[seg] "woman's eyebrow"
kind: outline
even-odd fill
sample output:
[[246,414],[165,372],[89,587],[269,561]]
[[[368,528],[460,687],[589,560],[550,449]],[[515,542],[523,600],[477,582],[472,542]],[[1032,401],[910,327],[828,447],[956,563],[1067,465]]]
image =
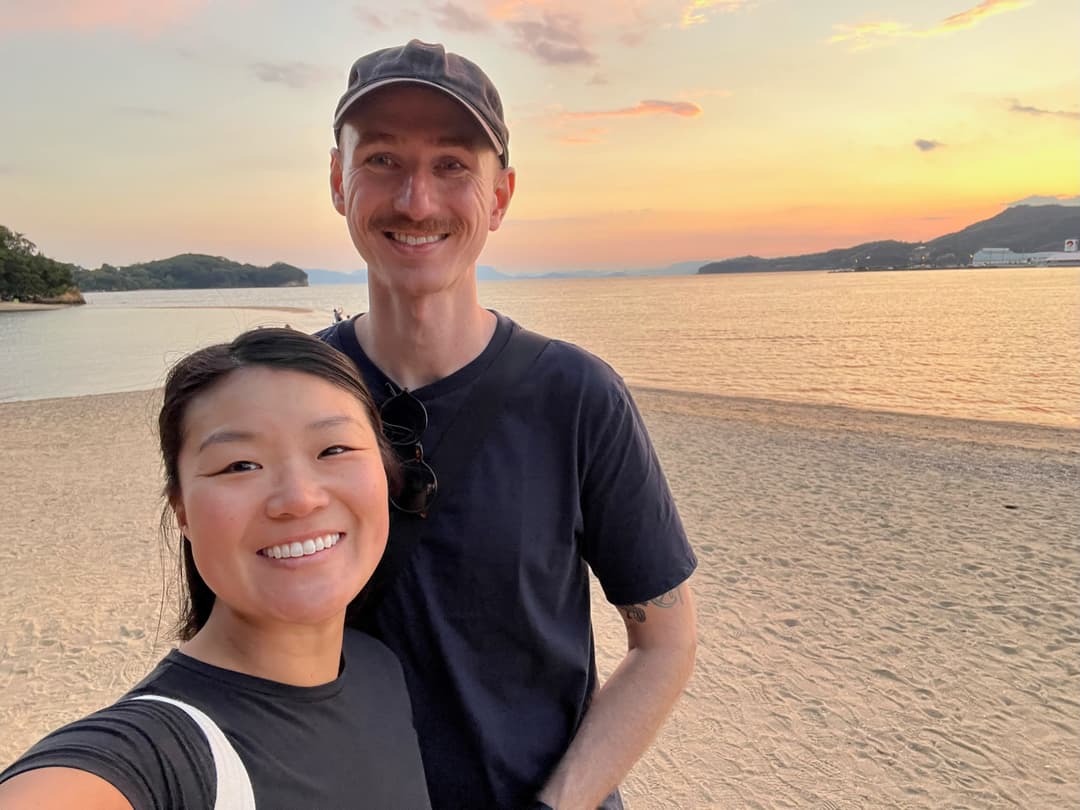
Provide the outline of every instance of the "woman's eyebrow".
[[337,415],[319,419],[312,422],[307,425],[307,430],[317,430],[344,424],[354,424],[362,426],[362,421],[354,417],[346,415]]
[[[213,432],[199,444],[198,453],[209,446],[225,443],[251,441],[257,438],[257,433],[250,431],[225,429]],[[318,419],[309,423],[306,427],[307,430],[319,430],[344,424],[364,425],[359,419],[346,415],[336,415]]]
[[233,430],[220,430],[211,434],[199,445],[197,453],[209,446],[216,444],[244,441],[249,441],[255,438],[254,432]]

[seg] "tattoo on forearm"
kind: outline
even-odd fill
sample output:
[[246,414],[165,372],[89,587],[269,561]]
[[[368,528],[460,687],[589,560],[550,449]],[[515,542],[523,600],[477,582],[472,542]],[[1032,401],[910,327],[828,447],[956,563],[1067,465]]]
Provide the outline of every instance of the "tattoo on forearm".
[[627,621],[642,623],[646,621],[645,607],[650,604],[660,608],[670,608],[679,603],[680,598],[678,589],[667,592],[651,600],[647,603],[643,603],[619,606],[617,608]]

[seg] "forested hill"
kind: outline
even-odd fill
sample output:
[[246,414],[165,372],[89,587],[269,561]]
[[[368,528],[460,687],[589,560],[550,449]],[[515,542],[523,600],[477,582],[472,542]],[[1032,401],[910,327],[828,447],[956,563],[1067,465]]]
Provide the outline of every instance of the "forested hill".
[[309,281],[303,270],[281,262],[264,267],[238,263],[224,258],[198,254],[182,254],[171,258],[121,267],[105,264],[97,270],[76,270],[75,281],[82,291],[115,291],[145,289],[202,289],[225,288],[307,286]]
[[700,274],[857,268],[870,269],[922,267],[952,267],[969,265],[973,253],[984,247],[1009,248],[1016,252],[1061,251],[1066,239],[1080,237],[1080,207],[1056,205],[1027,206],[1021,205],[1008,208],[992,218],[974,224],[960,231],[925,242],[879,241],[812,254],[774,258],[744,256],[706,264],[698,270]]
[[0,225],[0,301],[18,301],[24,303],[37,303],[80,304],[85,303],[73,280],[74,266],[56,261],[41,254],[36,245],[23,235]]

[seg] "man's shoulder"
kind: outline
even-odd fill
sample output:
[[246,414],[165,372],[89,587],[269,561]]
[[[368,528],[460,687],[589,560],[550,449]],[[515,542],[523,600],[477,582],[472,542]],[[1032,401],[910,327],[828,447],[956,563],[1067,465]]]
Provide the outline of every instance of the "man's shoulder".
[[525,332],[530,333],[530,339],[542,341],[546,344],[537,359],[533,372],[540,375],[548,375],[571,382],[588,382],[594,384],[607,385],[613,383],[622,384],[622,378],[606,361],[579,345],[563,339],[546,335],[521,325],[515,324]]
[[585,348],[566,340],[551,338],[538,358],[529,376],[534,388],[551,397],[565,402],[569,399],[603,402],[613,399],[618,400],[630,397],[626,383],[620,374],[606,361]]
[[335,323],[325,328],[314,333],[313,336],[340,350],[343,348],[342,331],[342,327],[347,324],[351,324],[351,320],[347,320]]

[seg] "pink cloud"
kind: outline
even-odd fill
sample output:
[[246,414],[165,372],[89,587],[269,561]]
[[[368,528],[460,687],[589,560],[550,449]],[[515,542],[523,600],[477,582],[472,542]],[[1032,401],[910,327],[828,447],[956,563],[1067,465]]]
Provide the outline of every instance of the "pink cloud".
[[998,14],[1022,8],[1030,4],[1031,0],[984,0],[976,6],[946,18],[935,30],[942,32],[972,27],[984,18]]
[[143,35],[155,35],[174,23],[189,16],[207,4],[207,0],[90,0],[37,0],[33,2],[5,3],[5,13],[0,19],[0,32],[41,31],[70,29],[88,31],[103,28],[127,29]]
[[618,117],[632,117],[662,114],[670,114],[682,117],[695,117],[701,114],[701,108],[692,102],[680,101],[644,100],[634,106],[609,110],[573,112],[562,113],[561,118],[568,120],[585,120]]

